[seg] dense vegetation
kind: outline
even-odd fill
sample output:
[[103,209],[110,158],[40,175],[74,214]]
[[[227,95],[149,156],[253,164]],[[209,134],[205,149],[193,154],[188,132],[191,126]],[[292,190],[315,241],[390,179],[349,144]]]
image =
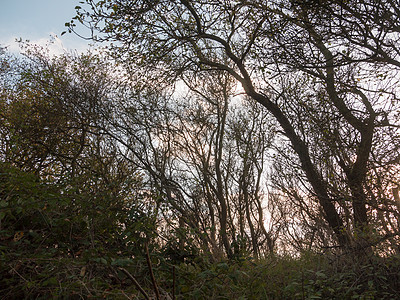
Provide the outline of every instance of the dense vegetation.
[[206,1],[86,0],[76,7],[77,15],[65,26],[78,33],[82,25],[90,27],[91,39],[106,46],[82,54],[70,53],[54,56],[36,45],[22,44],[22,55],[14,56],[0,48],[0,293],[4,299],[38,298],[195,299],[396,299],[400,293],[400,201],[399,197],[400,127],[400,104],[398,90],[400,13],[394,1]]
[[[366,261],[352,258],[304,252],[297,258],[287,256],[271,257],[255,260],[247,256],[238,257],[234,260],[213,262],[201,254],[182,263],[169,255],[151,237],[152,220],[146,216],[134,217],[137,211],[129,211],[118,216],[109,213],[109,208],[101,207],[91,196],[79,197],[80,203],[73,204],[77,196],[67,192],[65,186],[50,184],[42,181],[36,176],[2,164],[0,182],[2,201],[2,220],[1,261],[2,265],[0,287],[2,297],[6,299],[39,298],[45,299],[63,297],[78,299],[87,297],[112,299],[141,298],[137,285],[133,284],[131,275],[150,297],[155,295],[146,258],[146,242],[147,244],[158,291],[163,296],[176,294],[177,299],[396,299],[398,295],[400,267],[397,257],[385,258],[371,257]],[[119,222],[132,222],[122,229]],[[147,238],[140,235],[147,232]]]

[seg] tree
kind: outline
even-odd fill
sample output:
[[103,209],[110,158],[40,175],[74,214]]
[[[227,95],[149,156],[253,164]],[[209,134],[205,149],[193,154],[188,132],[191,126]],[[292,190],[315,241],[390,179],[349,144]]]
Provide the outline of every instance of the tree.
[[[41,48],[29,46],[25,57],[17,61],[10,58],[7,62],[13,67],[13,73],[6,74],[1,101],[4,109],[0,112],[1,152],[2,159],[7,163],[24,171],[35,173],[40,179],[62,186],[64,194],[69,196],[70,209],[80,216],[85,216],[88,224],[88,233],[94,246],[95,236],[104,228],[117,221],[122,224],[120,217],[136,208],[139,216],[141,211],[150,212],[141,201],[143,196],[138,191],[142,180],[136,168],[120,155],[117,143],[102,131],[106,129],[106,122],[110,109],[110,99],[115,91],[116,78],[111,77],[111,66],[101,54],[87,53],[79,55],[75,54],[66,54],[56,57],[51,57]],[[132,224],[137,216],[132,216],[132,220],[123,225]]]
[[[0,174],[0,252],[1,259],[0,294],[6,298],[58,297],[62,294],[68,297],[96,295],[100,297],[106,286],[112,287],[118,266],[141,264],[140,260],[144,257],[145,241],[152,249],[157,221],[157,214],[153,196],[142,192],[142,178],[135,167],[123,158],[115,141],[103,133],[109,111],[108,100],[117,92],[114,85],[116,78],[111,76],[111,69],[104,57],[91,53],[79,54],[66,54],[50,57],[44,49],[29,48],[25,57],[4,56],[5,72],[1,74],[0,97],[0,149],[1,153]],[[88,288],[83,288],[89,281],[93,284]]]
[[[259,257],[261,253],[260,247],[268,243],[268,251],[272,252],[274,247],[272,234],[265,229],[262,178],[266,151],[272,137],[264,134],[268,129],[269,122],[264,111],[247,103],[245,99],[234,104],[232,79],[223,72],[218,71],[192,80],[186,92],[180,91],[179,95],[162,89],[135,90],[135,86],[127,86],[125,95],[114,101],[115,117],[110,121],[112,125],[106,133],[110,135],[120,143],[126,159],[131,160],[146,174],[147,188],[159,195],[160,210],[164,215],[165,228],[163,235],[171,247],[182,248],[195,245],[205,253],[210,253],[214,259],[220,259],[223,252],[230,258],[249,253]],[[177,232],[180,245],[173,245],[168,230]],[[242,126],[241,122],[248,124],[249,128]]]
[[[88,9],[78,7],[76,19],[93,30],[95,40],[111,42],[110,46],[117,58],[137,67],[141,75],[148,74],[152,77],[173,79],[207,71],[220,70],[226,71],[240,83],[247,95],[266,108],[279,124],[282,134],[296,154],[301,170],[301,176],[307,179],[306,185],[311,189],[307,196],[316,200],[329,227],[333,230],[340,245],[349,247],[354,242],[368,246],[370,242],[359,238],[361,232],[369,232],[369,223],[374,210],[367,191],[373,189],[368,179],[369,174],[377,170],[374,158],[377,153],[382,153],[382,147],[389,145],[394,158],[385,162],[385,166],[398,164],[399,151],[398,142],[398,127],[395,116],[398,112],[397,91],[391,83],[398,68],[398,56],[396,40],[398,36],[398,10],[392,1],[370,2],[349,1],[345,3],[334,1],[315,2],[279,1],[168,1],[87,1]],[[351,219],[347,220],[342,208],[343,204],[351,210]],[[303,87],[295,84],[299,78],[306,83]],[[299,89],[297,94],[293,94],[292,83]],[[380,81],[371,80],[371,76],[385,79]],[[329,159],[320,164],[321,155]],[[75,30],[75,24],[70,24],[70,30]]]

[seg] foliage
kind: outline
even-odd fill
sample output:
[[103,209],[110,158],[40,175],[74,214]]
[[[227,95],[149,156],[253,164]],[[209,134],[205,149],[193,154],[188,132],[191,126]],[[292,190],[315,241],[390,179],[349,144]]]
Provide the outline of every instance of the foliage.
[[375,258],[364,264],[352,261],[347,258],[324,256],[308,253],[304,253],[300,258],[283,257],[260,260],[252,260],[246,259],[240,262],[222,262],[206,265],[183,264],[178,269],[178,290],[182,299],[376,299],[395,299],[399,289],[397,281],[399,267],[399,258],[385,259]]
[[121,291],[114,291],[108,294],[107,288],[115,279],[116,267],[121,266],[141,264],[144,240],[149,241],[150,236],[143,236],[143,232],[150,233],[152,220],[145,218],[135,218],[139,213],[136,207],[113,209],[106,193],[102,195],[109,206],[105,207],[100,196],[93,200],[92,196],[75,193],[72,188],[44,182],[33,174],[22,172],[15,168],[2,163],[0,181],[1,208],[0,215],[1,242],[0,247],[2,269],[0,285],[3,297],[10,298],[21,298],[52,297],[80,295],[92,296],[105,295],[110,296],[121,294]]
[[[154,1],[86,1],[77,8],[76,20],[91,29],[93,40],[110,42],[110,51],[116,59],[129,67],[131,72],[149,84],[174,82],[181,80],[191,83],[217,71],[227,74],[242,86],[247,96],[264,107],[279,126],[279,134],[273,145],[277,154],[277,176],[270,186],[283,194],[296,207],[301,207],[298,217],[302,219],[305,211],[310,224],[307,234],[321,246],[327,236],[329,245],[338,243],[341,247],[369,247],[371,240],[360,238],[358,233],[383,227],[386,235],[397,235],[397,224],[390,227],[383,225],[398,217],[395,197],[380,188],[397,189],[398,179],[386,174],[396,174],[399,160],[398,87],[395,79],[399,71],[398,23],[399,11],[393,1],[318,1],[304,2],[286,0],[268,1]],[[76,23],[68,23],[69,31],[80,31]],[[315,224],[322,225],[323,231],[313,230]],[[382,208],[386,213],[378,213]]]
[[[123,268],[140,280],[142,286],[151,294],[153,290],[144,258],[143,239],[131,234],[152,226],[143,219],[135,219],[135,226],[125,230],[119,225],[127,216],[110,219],[104,210],[100,215],[98,206],[83,207],[83,198],[75,199],[63,187],[42,181],[36,176],[1,163],[0,185],[1,205],[1,235],[0,252],[1,258],[0,288],[2,297],[9,299],[26,298],[56,298],[103,297],[112,299],[139,296],[137,289],[119,268]],[[177,263],[173,279],[171,262],[165,260],[164,254],[152,246],[151,253],[156,279],[163,292],[171,295],[174,282],[177,299],[375,299],[394,299],[399,291],[400,259],[396,257],[388,258],[373,257],[363,262],[353,258],[303,253],[299,258],[277,257],[258,260],[242,257],[238,260],[211,263],[200,256],[189,262]],[[91,233],[90,218],[99,230]]]
[[391,299],[400,293],[399,201],[399,93],[397,81],[399,69],[399,11],[392,1],[243,1],[160,0],[98,1],[86,0],[76,7],[77,15],[66,25],[71,32],[77,30],[76,21],[91,28],[93,40],[110,42],[105,50],[51,56],[38,46],[23,45],[24,54],[17,58],[0,49],[0,297],[8,298],[251,299]]

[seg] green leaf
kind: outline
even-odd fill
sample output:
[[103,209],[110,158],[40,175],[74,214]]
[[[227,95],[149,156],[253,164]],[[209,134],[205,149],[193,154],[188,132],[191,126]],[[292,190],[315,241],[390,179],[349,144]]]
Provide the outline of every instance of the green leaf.
[[120,266],[122,267],[130,265],[132,261],[131,260],[131,259],[122,258],[120,259],[116,259],[111,262],[111,265],[114,266]]
[[58,285],[58,281],[56,277],[52,277],[46,280],[42,283],[42,286],[53,286]]

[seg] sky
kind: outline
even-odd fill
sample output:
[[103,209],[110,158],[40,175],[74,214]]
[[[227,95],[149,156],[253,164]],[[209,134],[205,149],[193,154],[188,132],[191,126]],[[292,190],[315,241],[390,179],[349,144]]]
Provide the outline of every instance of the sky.
[[44,46],[54,37],[52,46],[50,50],[56,54],[64,52],[63,48],[68,51],[73,50],[83,51],[88,48],[88,42],[72,34],[67,33],[61,37],[61,33],[66,30],[65,23],[70,21],[75,15],[75,6],[79,5],[79,0],[0,0],[0,44],[2,47],[7,46],[11,52],[19,52],[19,47],[15,40],[21,38],[30,42]]

